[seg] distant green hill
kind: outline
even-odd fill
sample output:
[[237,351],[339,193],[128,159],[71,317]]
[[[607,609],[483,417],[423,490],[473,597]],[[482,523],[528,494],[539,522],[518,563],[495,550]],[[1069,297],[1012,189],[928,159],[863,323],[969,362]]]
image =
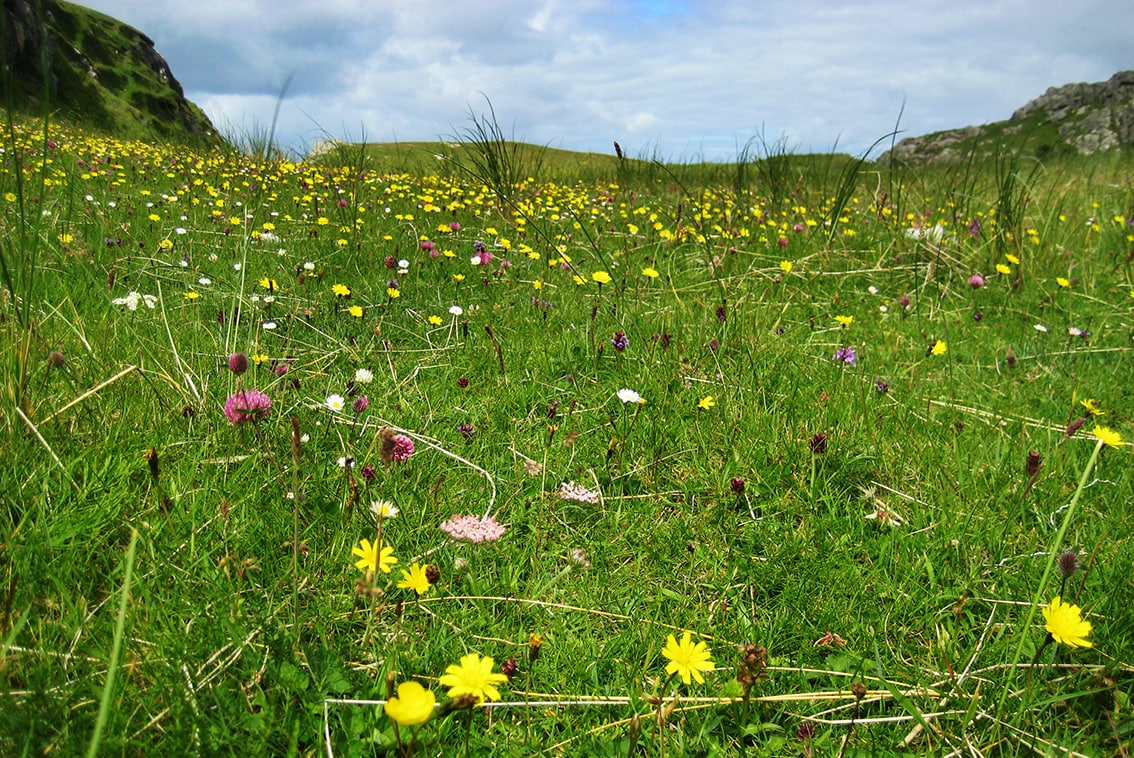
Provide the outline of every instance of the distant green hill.
[[0,106],[19,112],[41,115],[46,105],[53,119],[121,137],[219,146],[223,141],[205,114],[185,97],[181,86],[147,35],[111,17],[62,0],[3,0],[3,13],[0,19]]

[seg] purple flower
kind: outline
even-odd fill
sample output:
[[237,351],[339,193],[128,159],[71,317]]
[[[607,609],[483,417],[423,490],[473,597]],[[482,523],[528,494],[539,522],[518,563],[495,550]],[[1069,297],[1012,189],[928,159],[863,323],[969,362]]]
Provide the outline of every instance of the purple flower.
[[362,395],[355,398],[352,403],[352,409],[356,414],[360,414],[367,410],[370,401],[366,395]]
[[826,452],[827,446],[827,434],[818,431],[811,439],[809,443],[809,449],[816,454],[822,454]]
[[224,413],[230,424],[233,425],[249,421],[256,422],[266,417],[270,410],[271,402],[269,397],[264,393],[258,390],[244,390],[229,397],[224,405]]
[[876,377],[875,381],[875,385],[876,391],[880,394],[886,394],[890,387],[890,383],[881,377]]
[[745,482],[743,478],[735,477],[730,480],[730,489],[734,494],[741,495],[745,493]]
[[460,433],[467,439],[471,438],[475,435],[475,430],[472,424],[468,423],[462,423],[457,425],[456,430]]
[[235,375],[240,375],[246,372],[249,367],[249,361],[247,355],[241,351],[230,355],[228,361],[229,368]]
[[857,357],[854,348],[844,346],[837,349],[837,350],[832,359],[852,366],[856,365],[856,361]]
[[624,332],[619,331],[615,333],[614,337],[611,340],[611,344],[617,351],[622,352],[628,347],[630,343],[629,339]]
[[495,541],[504,535],[507,529],[504,525],[499,524],[494,516],[481,517],[473,515],[459,515],[441,523],[439,528],[453,540],[477,543]]
[[403,462],[409,459],[415,453],[415,447],[413,441],[408,437],[398,433],[394,438],[394,443],[391,455],[392,460],[398,462]]
[[968,282],[971,288],[978,289],[984,286],[985,282],[984,278],[979,274],[974,274],[969,278]]

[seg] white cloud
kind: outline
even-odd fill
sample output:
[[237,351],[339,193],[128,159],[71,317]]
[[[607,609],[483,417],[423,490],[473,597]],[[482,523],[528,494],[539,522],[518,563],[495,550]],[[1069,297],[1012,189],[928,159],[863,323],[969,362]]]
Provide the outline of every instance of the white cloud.
[[785,135],[793,149],[862,151],[892,128],[904,106],[901,126],[909,135],[1002,119],[1050,86],[1075,81],[1098,81],[1133,65],[1128,29],[1134,27],[1134,4],[1124,0],[928,0],[913,5],[902,0],[846,0],[838,3],[801,0],[652,0],[648,2],[585,0],[480,0],[474,3],[443,0],[195,0],[88,0],[91,5],[139,28],[153,39],[189,95],[219,124],[256,129],[270,124],[280,87],[291,78],[275,132],[282,143],[297,150],[324,136],[374,140],[432,140],[464,129],[469,110],[484,113],[488,97],[505,132],[536,143],[607,153],[618,139],[630,155],[656,150],[666,157],[730,158],[755,133],[773,142]]

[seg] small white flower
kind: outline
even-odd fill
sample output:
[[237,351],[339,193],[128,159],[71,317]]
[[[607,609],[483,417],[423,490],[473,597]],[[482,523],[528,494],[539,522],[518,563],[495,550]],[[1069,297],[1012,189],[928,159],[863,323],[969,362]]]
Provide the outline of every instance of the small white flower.
[[461,316],[464,312],[462,308],[458,305],[452,305],[448,310],[450,314],[457,317]]
[[1034,329],[1040,332],[1046,333],[1049,331],[1047,327],[1041,324],[1035,324]]
[[269,321],[262,324],[262,328],[269,331],[277,329],[277,324],[273,321]]
[[370,509],[371,513],[377,518],[382,519],[389,519],[394,518],[398,515],[399,510],[392,502],[384,500],[376,500],[371,502]]
[[368,384],[373,381],[373,375],[371,371],[365,368],[361,368],[356,371],[355,378],[355,383]]
[[316,267],[313,262],[308,261],[303,264],[303,269],[306,271],[314,271]]
[[641,398],[638,392],[628,388],[622,388],[616,392],[618,398],[624,403],[641,403]]
[[186,229],[182,227],[178,227],[174,230],[177,235],[183,235],[187,233]]
[[271,295],[267,295],[263,297],[263,302],[267,304],[273,303],[275,300],[275,296]]
[[354,462],[352,458],[344,456],[337,458],[337,466],[341,468],[345,468],[349,467],[353,468]]
[[183,259],[179,261],[179,265],[182,267],[188,267],[188,261],[184,259]]
[[872,295],[877,295],[878,291],[877,287],[873,285],[872,285],[868,287],[868,292]]
[[198,280],[199,284],[206,286],[212,283],[211,279],[207,277],[200,277]]
[[310,438],[309,434],[305,433],[301,435],[300,439],[301,443],[305,444],[309,442]]
[[152,310],[155,309],[157,302],[157,297],[153,295],[146,294],[142,295],[142,299],[147,307]]
[[326,398],[325,403],[330,410],[337,412],[343,410],[345,406],[345,400],[343,396],[336,394],[332,394]]
[[482,265],[482,260],[479,254],[473,256],[470,260],[470,264],[474,266]]
[[405,259],[400,259],[397,263],[398,268],[403,269],[408,269],[410,265],[409,261]]

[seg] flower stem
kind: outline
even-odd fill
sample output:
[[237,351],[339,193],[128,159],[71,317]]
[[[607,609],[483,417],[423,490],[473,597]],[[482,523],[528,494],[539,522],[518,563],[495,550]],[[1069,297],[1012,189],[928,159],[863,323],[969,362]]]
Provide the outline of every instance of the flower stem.
[[[1076,510],[1076,508],[1089,476],[1097,461],[1104,443],[1099,439],[1081,475],[1076,489],[1066,509],[1062,523],[1050,547],[1042,576],[1027,611],[1023,626],[1025,632],[1031,627],[1037,609],[1044,598],[1047,584],[1056,562],[1059,550]],[[1014,681],[1014,676],[1009,673],[995,711],[999,718]],[[1027,637],[1026,633],[1021,635],[1009,668],[1009,672],[1014,672],[1021,658]]]

